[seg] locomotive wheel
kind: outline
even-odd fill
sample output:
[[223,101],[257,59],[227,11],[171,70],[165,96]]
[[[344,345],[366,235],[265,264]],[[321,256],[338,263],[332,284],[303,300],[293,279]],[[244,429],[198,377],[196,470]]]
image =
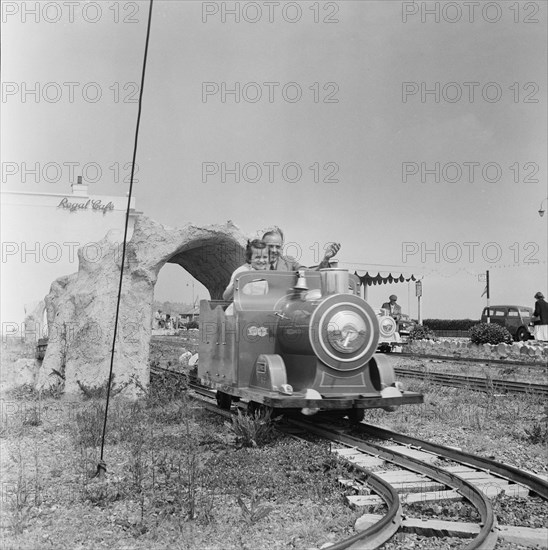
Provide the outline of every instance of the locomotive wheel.
[[351,423],[359,423],[363,421],[364,419],[365,413],[365,409],[355,408],[348,410],[347,416]]
[[337,421],[343,420],[346,416],[352,424],[360,423],[364,419],[365,413],[365,409],[352,408],[354,409],[325,411],[318,413],[318,419],[320,420],[324,418]]
[[231,410],[232,396],[221,391],[217,391],[216,395],[216,399],[218,407],[221,409],[226,410]]

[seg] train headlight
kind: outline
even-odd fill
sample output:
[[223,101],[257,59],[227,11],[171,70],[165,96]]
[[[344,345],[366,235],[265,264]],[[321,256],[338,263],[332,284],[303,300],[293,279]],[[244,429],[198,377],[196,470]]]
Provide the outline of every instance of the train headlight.
[[382,337],[389,337],[393,335],[396,331],[396,324],[395,320],[391,317],[385,317],[380,319],[379,324],[380,332]]
[[349,294],[328,295],[312,312],[309,323],[309,340],[313,353],[326,365],[333,369],[340,371],[348,371],[359,369],[369,361],[376,351],[379,338],[379,324],[374,310],[363,300],[357,296]]
[[327,327],[327,339],[330,345],[336,350],[342,353],[347,354],[354,353],[363,347],[366,342],[366,328],[365,321],[355,311],[343,310],[335,313],[330,320]]

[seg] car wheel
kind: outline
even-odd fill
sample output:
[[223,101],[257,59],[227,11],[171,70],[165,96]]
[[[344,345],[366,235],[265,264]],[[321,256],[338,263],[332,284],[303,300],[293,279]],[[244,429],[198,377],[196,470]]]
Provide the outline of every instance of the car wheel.
[[523,327],[520,327],[516,333],[515,337],[516,341],[527,341],[529,338],[529,333],[527,329]]

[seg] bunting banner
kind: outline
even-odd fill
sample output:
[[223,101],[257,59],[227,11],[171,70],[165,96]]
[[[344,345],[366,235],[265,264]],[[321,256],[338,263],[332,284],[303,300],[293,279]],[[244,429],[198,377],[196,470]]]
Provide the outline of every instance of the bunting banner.
[[395,274],[389,273],[386,275],[381,274],[381,272],[376,273],[371,273],[367,272],[363,275],[359,275],[356,271],[355,274],[359,279],[361,284],[369,286],[393,283],[413,281],[417,280],[413,274],[407,276],[403,274],[399,273]]

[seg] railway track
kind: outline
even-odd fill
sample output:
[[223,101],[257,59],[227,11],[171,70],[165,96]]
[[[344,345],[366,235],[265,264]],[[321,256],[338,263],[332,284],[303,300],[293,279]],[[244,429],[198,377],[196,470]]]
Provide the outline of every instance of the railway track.
[[396,374],[401,377],[425,379],[442,385],[454,387],[461,387],[486,392],[515,393],[522,393],[548,396],[548,385],[495,379],[430,372],[413,369],[399,367],[395,367]]
[[492,359],[452,356],[428,354],[420,354],[405,352],[400,352],[392,354],[396,357],[406,357],[416,359],[432,359],[455,362],[470,363],[481,363],[498,364],[507,366],[538,367],[536,368],[546,369],[546,362],[524,361],[512,361],[505,359]]
[[[332,550],[378,548],[398,533],[410,532],[445,537],[450,536],[462,538],[464,547],[471,550],[475,548],[488,549],[494,548],[499,537],[527,546],[544,545],[548,539],[548,530],[497,526],[490,499],[502,492],[512,496],[525,497],[532,492],[548,500],[548,482],[540,477],[494,461],[369,425],[359,424],[353,427],[357,436],[348,435],[348,426],[342,427],[331,422],[314,422],[300,418],[287,420],[280,430],[292,437],[313,434],[332,441],[337,445],[332,450],[352,464],[359,473],[354,480],[340,480],[359,494],[349,495],[348,500],[353,507],[367,507],[385,504],[387,512],[383,515],[366,514],[360,518],[356,534],[332,546]],[[453,500],[465,498],[477,509],[481,522],[474,524],[434,520],[426,521],[404,517],[403,507],[418,502],[432,502]],[[220,410],[215,403],[215,391],[190,384],[208,410],[229,417],[236,413]],[[180,377],[180,373],[156,367],[155,371],[166,371]],[[381,443],[371,442],[371,438],[378,439]]]
[[[371,474],[376,476],[375,484],[379,479],[389,482],[398,493],[400,502],[407,505],[419,502],[435,503],[439,501],[466,499],[477,509],[482,523],[475,524],[436,520],[432,521],[414,520],[408,517],[400,523],[399,530],[427,535],[460,537],[473,539],[464,547],[469,549],[478,548],[485,549],[494,548],[499,537],[528,546],[548,546],[548,530],[497,526],[490,499],[503,492],[510,496],[525,497],[532,492],[548,500],[548,482],[533,474],[488,459],[365,424],[358,424],[355,428],[361,437],[354,437],[347,434],[347,430],[327,424],[318,424],[308,421],[290,419],[289,423],[337,443],[334,451],[368,475],[361,487],[367,492],[375,489],[369,482]],[[359,520],[361,527],[387,521],[387,515],[394,524],[402,517],[390,512],[398,505],[385,500],[391,507],[385,516],[365,515]],[[367,494],[347,497],[353,506],[366,507],[382,504],[383,500],[376,495]],[[372,437],[382,440],[382,444],[363,441],[362,437]],[[401,470],[385,469],[386,462],[398,466]],[[351,482],[360,493],[360,483]]]

